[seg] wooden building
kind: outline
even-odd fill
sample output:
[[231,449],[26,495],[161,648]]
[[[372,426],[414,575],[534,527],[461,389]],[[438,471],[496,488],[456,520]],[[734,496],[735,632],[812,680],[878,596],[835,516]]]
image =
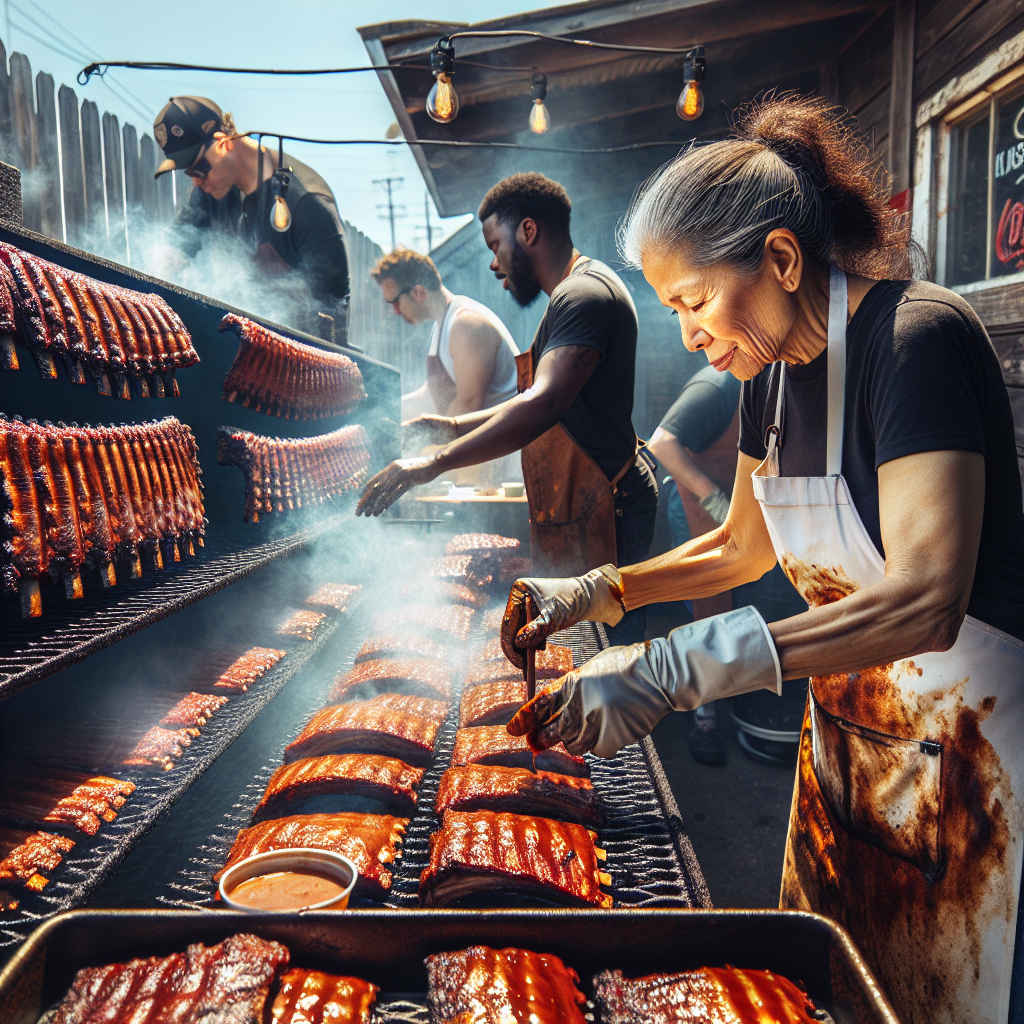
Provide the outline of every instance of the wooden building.
[[[462,110],[447,126],[430,121],[423,106],[433,79],[424,66],[438,37],[469,26],[420,21],[371,25],[360,30],[374,64],[412,61],[419,67],[380,73],[405,139],[490,141],[575,149],[626,146],[657,141],[666,145],[609,154],[573,155],[494,149],[411,148],[441,215],[473,213],[490,184],[517,170],[536,169],[563,182],[574,202],[573,237],[580,250],[617,266],[615,229],[637,184],[692,138],[713,139],[727,132],[729,111],[772,88],[815,92],[844,107],[891,177],[893,205],[910,213],[915,233],[929,255],[933,278],[964,293],[990,327],[1015,409],[1019,455],[1024,456],[1024,43],[1024,0],[761,0],[599,0],[470,26],[483,31],[525,30],[560,36],[650,46],[707,48],[706,111],[696,122],[681,122],[673,109],[682,84],[682,56],[624,53],[519,36],[456,40],[455,84]],[[676,325],[638,274],[623,275],[637,302],[641,327],[633,423],[647,437],[688,376],[704,362],[683,351]],[[543,304],[520,312],[492,279],[478,225],[473,222],[433,252],[447,285],[489,302],[505,317],[521,348],[528,347]],[[532,68],[547,74],[551,129],[539,138],[527,129]]]

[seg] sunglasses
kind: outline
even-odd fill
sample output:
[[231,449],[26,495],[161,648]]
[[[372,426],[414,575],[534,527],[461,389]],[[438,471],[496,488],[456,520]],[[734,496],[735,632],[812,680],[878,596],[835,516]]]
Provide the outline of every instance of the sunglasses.
[[385,302],[393,308],[396,312],[399,311],[399,304],[402,296],[410,293],[412,289],[410,288],[399,292],[390,300],[385,300]]
[[201,180],[206,178],[212,169],[211,165],[205,156],[201,155],[184,173],[191,178],[195,180]]

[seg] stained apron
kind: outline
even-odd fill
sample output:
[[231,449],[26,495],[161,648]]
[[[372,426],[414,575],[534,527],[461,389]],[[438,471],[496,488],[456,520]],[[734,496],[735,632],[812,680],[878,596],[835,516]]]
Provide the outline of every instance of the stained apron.
[[[614,496],[616,487],[635,460],[635,452],[612,481],[561,424],[557,424],[521,450],[522,467],[530,517],[532,575],[538,576],[573,576],[583,574],[597,566],[617,563]],[[516,356],[519,394],[533,385],[536,362],[535,348]]]
[[[855,672],[811,677],[788,834],[780,906],[812,910],[835,919],[848,929],[904,1024],[1002,1024],[1007,1020],[1018,908],[1024,819],[1018,797],[1024,790],[1024,643],[967,615],[953,648]],[[810,606],[828,604],[884,579],[884,564],[856,510],[841,470],[846,363],[847,288],[845,275],[834,268],[831,275],[827,368],[828,404],[826,477],[779,477],[778,458],[784,400],[784,366],[776,365],[780,379],[774,424],[768,431],[767,457],[751,477],[780,564]]]

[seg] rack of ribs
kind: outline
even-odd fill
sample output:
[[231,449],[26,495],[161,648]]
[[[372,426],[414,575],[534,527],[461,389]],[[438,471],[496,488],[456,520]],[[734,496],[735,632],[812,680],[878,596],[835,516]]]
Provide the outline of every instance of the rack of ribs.
[[[506,726],[528,700],[527,684],[520,674],[516,673],[511,677],[477,685],[463,691],[460,702],[460,729],[483,726]],[[537,688],[538,694],[558,687],[557,681],[551,681]]]
[[286,651],[259,647],[253,647],[238,658],[226,669],[214,684],[215,688],[227,689],[236,692],[244,692],[253,685],[280,660],[286,656]]
[[612,897],[600,888],[611,885],[611,876],[599,868],[606,855],[595,844],[596,834],[579,825],[540,817],[488,811],[463,812],[451,810],[445,812],[440,829],[431,836],[429,863],[420,878],[420,901],[426,906],[446,906],[471,896],[490,895],[499,906],[502,894],[523,895],[575,906],[612,907]]
[[282,977],[271,1015],[271,1024],[369,1024],[373,1018],[373,1007],[379,991],[378,987],[359,978],[327,974],[319,971],[292,968]]
[[228,697],[221,695],[208,695],[195,692],[190,692],[178,702],[164,715],[159,724],[163,726],[174,726],[190,728],[198,728],[206,724],[213,713],[228,701]]
[[320,628],[327,618],[326,614],[307,610],[296,610],[276,630],[277,634],[284,636],[291,636],[310,641],[314,639]]
[[656,974],[633,980],[627,979],[620,970],[603,971],[593,979],[598,1019],[604,1024],[668,1024],[678,1022],[714,1020],[723,1024],[810,1024],[820,1019],[814,1005],[800,988],[787,978],[765,970],[707,967],[674,974]]
[[287,763],[274,772],[260,801],[252,814],[255,823],[295,813],[302,803],[314,797],[327,795],[368,797],[379,801],[398,813],[412,815],[416,804],[416,789],[423,776],[423,769],[414,767],[397,758],[368,754],[350,754],[307,757]]
[[219,331],[233,330],[240,338],[238,351],[223,383],[223,396],[229,403],[241,399],[243,405],[285,419],[308,420],[345,415],[367,396],[358,364],[346,356],[287,338],[241,316],[227,313],[220,324]]
[[193,738],[199,735],[199,728],[188,728],[168,729],[161,726],[153,726],[143,735],[132,750],[121,762],[125,766],[169,771],[174,768],[176,759],[182,756],[184,749],[190,745]]
[[37,892],[42,890],[50,882],[48,877],[61,863],[63,854],[70,852],[76,843],[68,837],[41,831],[36,831],[0,826],[0,885],[6,889],[18,887]]
[[330,433],[308,438],[277,438],[258,435],[232,427],[219,427],[217,438],[217,462],[223,466],[236,466],[242,471],[245,483],[244,522],[258,522],[260,514],[284,513],[305,507],[331,503],[361,485],[368,475],[370,460],[367,435],[361,425],[349,425]]
[[[489,634],[499,632],[502,626],[505,611],[505,607],[495,607],[485,612],[482,621],[482,627],[485,633]],[[500,637],[496,639],[500,650]],[[548,647],[552,646],[549,642]]]
[[488,603],[489,599],[488,593],[479,587],[443,579],[416,579],[408,582],[401,589],[400,593],[405,599],[422,600],[426,597],[436,599],[439,603],[461,605],[471,608],[478,608]]
[[351,585],[331,583],[321,585],[313,594],[306,598],[304,603],[314,608],[326,608],[340,612],[345,611],[362,588],[360,585]]
[[589,779],[521,768],[470,765],[450,768],[441,776],[434,809],[440,816],[447,810],[465,811],[488,810],[523,815],[534,815],[596,828],[604,824],[605,816],[599,799]]
[[233,864],[254,855],[281,849],[303,848],[333,851],[347,857],[355,863],[359,873],[355,894],[380,898],[390,889],[392,878],[390,867],[400,855],[400,846],[409,819],[384,815],[347,812],[287,816],[273,819],[240,830],[224,865],[214,876],[214,882]]
[[366,640],[355,657],[355,664],[371,660],[376,660],[383,656],[452,661],[452,652],[441,642],[413,632],[402,631],[400,632],[382,633],[372,636]]
[[414,604],[378,612],[373,619],[373,632],[388,634],[403,631],[409,629],[428,630],[464,644],[468,640],[474,613],[473,609],[460,606],[442,606],[419,604]]
[[165,560],[178,561],[202,545],[206,525],[197,446],[189,428],[173,417],[148,423],[113,427],[82,427],[0,416],[0,494],[4,508],[0,570],[6,590],[20,595],[24,617],[42,615],[41,578],[63,581],[68,598],[84,597],[82,570],[96,570],[104,587],[116,584],[115,563],[122,563],[132,578],[141,575],[140,549],[153,567],[162,568]]
[[118,812],[135,788],[134,784],[125,780],[46,766],[20,763],[16,765],[5,765],[0,773],[4,783],[0,790],[0,820],[16,824],[38,826],[55,825],[73,828],[88,835],[96,835],[104,821],[109,823],[115,820]]
[[424,659],[379,659],[362,661],[346,673],[337,676],[329,698],[333,704],[368,691],[379,693],[383,691],[448,700],[451,690],[452,668],[446,662]]
[[200,362],[185,324],[161,296],[130,290],[95,280],[0,242],[0,367],[18,369],[14,339],[31,350],[43,378],[56,379],[59,365],[72,382],[83,385],[90,376],[98,394],[125,399],[133,397],[175,397],[179,394],[175,371]]
[[[466,677],[465,684],[467,690],[485,685],[494,685],[517,679],[523,680],[523,671],[506,662],[487,662],[479,663],[471,667]],[[543,679],[553,681],[560,678],[565,672],[555,672],[552,668],[552,660],[548,660],[545,672],[541,673],[539,663],[535,678],[539,680]],[[537,662],[541,662],[541,655],[547,652],[537,651]]]
[[427,765],[431,759],[437,732],[447,712],[447,704],[442,701],[396,694],[384,694],[367,701],[329,706],[316,713],[297,738],[285,750],[285,762],[328,754],[351,753],[381,754],[401,759],[412,765]]
[[492,765],[533,769],[580,777],[589,777],[590,771],[586,759],[569,753],[562,744],[534,755],[523,736],[510,736],[503,725],[463,728],[457,730],[451,763],[455,766],[464,766],[469,764]]
[[427,1000],[431,1020],[439,1024],[493,1024],[523,1021],[532,1024],[584,1024],[585,995],[578,989],[579,976],[556,956],[517,948],[495,949],[484,946],[475,946],[467,949],[430,955],[425,960],[428,978]]
[[518,539],[499,535],[476,533],[456,534],[450,539],[445,548],[445,553],[449,555],[470,554],[476,554],[481,552],[498,551],[507,552],[516,551],[522,546]]
[[[536,678],[558,678],[575,668],[571,648],[548,641],[545,648],[536,650]],[[500,636],[487,642],[479,658],[483,662],[495,662],[503,664],[506,669],[509,664],[502,648]]]
[[215,946],[190,945],[185,952],[80,970],[58,1007],[47,1018],[49,1024],[79,1024],[102,1021],[167,1022],[218,1024],[253,1024],[263,1020],[274,984],[289,964],[289,951],[284,945],[242,932]]

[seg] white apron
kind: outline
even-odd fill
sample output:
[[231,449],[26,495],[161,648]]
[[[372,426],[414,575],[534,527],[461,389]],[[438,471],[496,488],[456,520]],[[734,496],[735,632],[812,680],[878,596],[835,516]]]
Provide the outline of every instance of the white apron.
[[[968,616],[953,647],[945,653],[928,653],[854,673],[812,677],[802,736],[782,883],[781,907],[813,910],[837,920],[850,932],[904,1024],[1003,1024],[1007,1020],[1020,877],[1024,818],[1019,801],[1024,783],[1024,643]],[[845,274],[832,268],[827,358],[828,412],[826,477],[780,477],[777,472],[785,373],[782,364],[774,427],[769,428],[768,456],[751,477],[780,564],[810,606],[827,604],[884,579],[884,563],[861,521],[841,472],[846,363],[847,286]]]

